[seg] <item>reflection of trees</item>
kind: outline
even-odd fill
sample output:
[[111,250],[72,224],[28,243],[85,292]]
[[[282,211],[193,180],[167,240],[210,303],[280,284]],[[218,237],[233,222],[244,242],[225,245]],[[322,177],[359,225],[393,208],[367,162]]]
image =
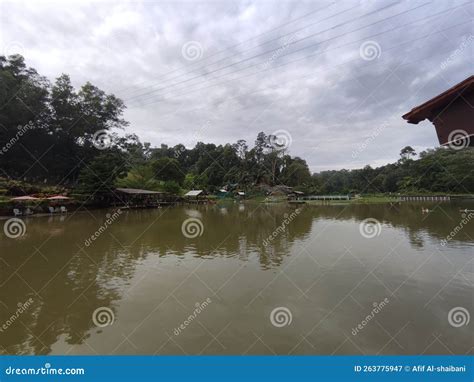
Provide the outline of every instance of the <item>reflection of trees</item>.
[[[369,217],[377,219],[381,224],[387,224],[405,231],[412,247],[422,248],[427,237],[433,238],[437,241],[443,240],[462,219],[460,209],[474,209],[473,204],[464,202],[461,206],[454,203],[445,203],[440,204],[424,202],[425,203],[401,203],[390,203],[381,205],[373,204],[367,204],[353,205],[349,207],[339,206],[322,206],[314,207],[314,217],[320,217],[328,219],[349,220],[355,220],[359,222]],[[474,221],[466,226],[455,238],[456,241],[465,242],[471,242],[474,235]],[[431,211],[428,213],[422,213],[422,207]]]
[[[190,254],[201,257],[238,256],[244,260],[253,253],[257,254],[263,267],[267,268],[279,265],[291,242],[309,232],[312,218],[310,214],[301,213],[273,243],[271,249],[263,247],[263,242],[294,208],[283,206],[248,205],[244,208],[230,205],[229,207],[205,206],[190,209],[174,208],[167,210],[127,210],[89,247],[84,247],[84,241],[98,229],[105,219],[103,211],[94,212],[95,220],[87,213],[74,215],[70,220],[58,217],[29,219],[27,223],[27,235],[19,240],[1,240],[0,245],[3,259],[8,266],[6,270],[2,268],[1,281],[5,283],[0,290],[0,310],[3,323],[17,310],[17,303],[26,301],[30,296],[34,301],[33,305],[6,330],[0,336],[2,346],[0,351],[10,354],[49,354],[52,350],[52,346],[61,336],[69,344],[82,344],[93,327],[92,314],[95,309],[102,306],[113,308],[113,302],[120,299],[124,286],[133,276],[137,263],[151,254],[180,256]],[[203,236],[189,240],[182,235],[181,226],[193,211],[199,214],[204,226]],[[43,243],[40,252],[31,255]],[[12,272],[19,269],[18,275]]]
[[[309,233],[312,220],[312,214],[301,212],[267,248],[262,244],[284,220],[286,215],[294,211],[295,207],[281,206],[268,206],[255,204],[246,206],[243,210],[237,206],[230,205],[226,207],[216,206],[200,206],[193,209],[178,208],[165,212],[166,216],[162,219],[157,217],[156,211],[130,211],[120,219],[126,223],[114,228],[114,233],[123,243],[134,243],[129,250],[133,252],[139,250],[157,253],[161,255],[172,254],[182,255],[190,252],[200,257],[213,256],[237,256],[244,259],[253,254],[259,255],[262,266],[267,267],[280,264],[282,255],[287,253],[288,248],[293,241]],[[184,237],[180,227],[188,217],[199,217],[203,224],[204,230],[202,236],[190,239]]]
[[[427,215],[421,214],[421,204],[330,206],[300,206],[301,212],[265,247],[264,242],[296,207],[283,205],[247,204],[243,207],[238,205],[221,206],[177,207],[158,210],[127,210],[89,247],[84,247],[84,241],[99,228],[105,219],[103,211],[95,211],[92,218],[89,213],[78,213],[65,221],[58,218],[32,218],[27,221],[27,234],[19,240],[0,238],[1,264],[0,312],[2,324],[15,312],[18,303],[32,298],[35,302],[18,320],[0,334],[1,351],[14,354],[48,354],[60,337],[70,344],[81,344],[93,328],[92,313],[96,308],[104,306],[114,309],[114,302],[120,300],[135,272],[137,265],[150,255],[167,256],[194,256],[203,258],[224,257],[238,257],[244,261],[251,257],[257,257],[263,270],[278,267],[289,254],[294,243],[309,236],[314,219],[354,220],[357,224],[368,216],[405,231],[413,247],[422,247],[424,238],[431,237],[440,240],[446,237],[461,219],[460,207],[447,204]],[[192,239],[185,238],[181,230],[182,223],[189,217],[198,217],[205,227],[202,236]],[[456,235],[455,240],[468,242],[474,235],[474,224],[472,222]],[[425,203],[424,208],[434,208]],[[36,247],[41,252],[34,253]]]

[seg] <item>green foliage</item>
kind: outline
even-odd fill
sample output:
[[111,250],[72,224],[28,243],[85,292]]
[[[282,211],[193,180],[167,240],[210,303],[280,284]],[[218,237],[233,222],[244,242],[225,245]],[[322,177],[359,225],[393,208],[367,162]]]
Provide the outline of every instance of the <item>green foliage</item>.
[[81,171],[79,177],[79,185],[76,191],[81,194],[85,194],[94,200],[102,200],[112,193],[115,188],[115,181],[117,177],[126,176],[126,166],[122,159],[119,155],[112,153],[104,153],[93,159],[91,163],[84,167]]
[[[120,137],[113,131],[128,126],[122,117],[125,106],[121,100],[88,83],[75,90],[68,75],[62,74],[52,84],[33,69],[27,67],[22,56],[0,57],[0,136],[0,148],[18,138],[19,127],[30,126],[20,138],[21,142],[12,143],[6,152],[0,152],[0,168],[8,179],[7,184],[0,182],[0,188],[5,196],[39,192],[48,184],[57,184],[61,187],[75,187],[79,193],[105,199],[116,185],[129,188],[164,189],[177,194],[182,189],[205,189],[212,192],[225,186],[246,191],[247,195],[258,194],[259,185],[288,185],[309,193],[370,193],[423,192],[474,193],[474,156],[472,148],[457,151],[443,148],[421,152],[417,161],[415,150],[409,146],[402,148],[398,162],[374,169],[369,166],[355,170],[326,171],[311,175],[305,160],[287,154],[277,137],[259,132],[252,148],[243,140],[223,145],[199,142],[192,149],[180,144],[173,147],[163,144],[154,148],[148,143],[141,143],[138,137],[130,134]],[[100,130],[108,131],[113,139],[110,146],[98,148],[94,145],[94,134]]]
[[117,187],[128,188],[138,188],[157,191],[160,190],[160,183],[155,177],[153,169],[148,165],[138,165],[130,169],[130,170],[124,178],[118,179],[116,183]]
[[185,175],[184,171],[181,168],[180,164],[178,160],[174,158],[163,157],[155,160],[151,163],[151,167],[153,170],[155,178],[165,181],[175,181],[180,184],[184,181]]
[[468,148],[457,150],[441,147],[420,153],[420,159],[414,160],[410,158],[414,153],[410,147],[402,149],[402,159],[396,163],[374,169],[369,166],[356,170],[325,171],[312,176],[312,192],[317,193],[344,193],[348,192],[359,193],[409,193],[424,192],[447,193],[470,194],[474,192],[474,148]]
[[171,194],[179,194],[181,189],[178,183],[174,181],[165,181],[162,186],[162,190]]
[[[3,105],[0,114],[0,148],[7,142],[13,143],[6,152],[0,154],[0,167],[11,178],[32,182],[58,183],[71,185],[77,181],[81,169],[101,153],[93,144],[94,133],[100,130],[110,131],[115,128],[122,128],[128,124],[121,118],[124,108],[123,102],[112,95],[107,94],[90,83],[86,83],[77,92],[72,86],[69,76],[63,74],[52,84],[45,78],[40,76],[34,69],[26,67],[23,56],[11,56],[7,58],[0,56],[0,104]],[[26,126],[30,126],[20,137],[21,142],[18,142],[18,131]],[[118,148],[112,147],[112,151]]]

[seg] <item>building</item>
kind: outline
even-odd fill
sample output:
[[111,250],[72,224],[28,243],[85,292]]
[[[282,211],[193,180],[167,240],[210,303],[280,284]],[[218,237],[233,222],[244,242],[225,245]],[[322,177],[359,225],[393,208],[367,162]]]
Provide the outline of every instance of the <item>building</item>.
[[184,195],[184,198],[187,202],[192,203],[206,203],[208,202],[207,193],[203,190],[191,190]]
[[474,76],[471,76],[442,93],[414,108],[402,117],[409,123],[416,124],[426,119],[433,123],[435,127],[440,145],[467,146],[474,146]]
[[114,205],[121,205],[133,208],[147,208],[156,207],[167,202],[165,199],[165,193],[156,191],[139,189],[127,188],[116,188],[116,193],[114,193]]

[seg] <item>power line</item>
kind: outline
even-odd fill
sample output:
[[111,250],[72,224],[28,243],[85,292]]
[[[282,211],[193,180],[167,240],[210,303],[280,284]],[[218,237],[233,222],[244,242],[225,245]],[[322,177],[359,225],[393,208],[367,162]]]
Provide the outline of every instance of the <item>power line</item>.
[[[435,34],[438,34],[458,27],[471,22],[470,20],[457,24],[451,26],[436,32],[431,32],[415,39],[412,39],[396,45],[387,49],[384,49],[384,53],[385,52],[398,48],[401,46],[416,42],[427,38]],[[270,88],[260,89],[227,99],[227,101],[233,100],[253,94],[270,90]],[[335,67],[343,66],[348,64],[352,62],[359,61],[361,57],[358,57],[335,65],[331,65],[331,69]],[[315,74],[312,73],[311,74],[298,77],[295,79],[301,79],[311,77]],[[204,109],[208,106],[197,108],[186,111],[189,112]],[[375,62],[371,63],[366,63],[367,66],[379,64],[381,62]],[[162,114],[161,117],[166,116],[171,114],[175,114],[175,112],[169,112],[171,113]],[[290,63],[301,60],[301,58],[290,62]],[[259,72],[255,73],[252,73],[252,75],[258,74]],[[289,63],[285,63],[283,66]],[[278,86],[274,87],[278,89]],[[236,111],[241,110],[240,108]],[[303,57],[304,59],[308,57]],[[324,70],[320,72],[325,72]]]
[[[319,42],[299,49],[285,54],[280,55],[280,58],[297,53],[322,44],[332,40],[351,34],[355,32],[372,26],[379,23],[384,22],[389,19],[414,10],[415,9],[411,9],[403,12],[361,27],[355,29]],[[417,22],[422,21],[435,16],[437,14],[434,14],[405,24],[401,26],[393,28],[375,35],[371,36],[344,44],[337,47],[330,48],[312,55],[307,56],[306,58],[316,55],[319,55],[328,51],[340,48],[341,47],[352,44],[356,42],[363,41],[367,39],[378,35],[387,33],[391,31]],[[216,79],[248,69],[253,67],[260,66],[260,63],[256,63],[243,68],[238,69],[230,73],[225,73],[219,76],[217,76],[213,79]],[[201,89],[212,87],[220,84],[225,83],[225,81],[216,84],[212,84]],[[192,85],[199,85],[204,83],[207,81],[202,81]],[[194,89],[187,89],[186,93],[194,92]],[[297,61],[299,61],[299,59],[285,63],[288,64]],[[170,92],[166,92],[160,96],[166,95],[171,93]],[[267,71],[267,69],[263,70],[255,73],[259,73]],[[149,100],[154,99],[154,96],[144,100]],[[173,89],[176,90],[183,90],[186,88]],[[236,79],[244,78],[247,76],[239,77]],[[276,67],[284,66],[280,65]],[[182,95],[179,92],[178,95]],[[447,11],[446,9],[443,13]]]
[[[230,50],[250,41],[269,33],[282,28],[297,21],[305,18],[311,15],[315,14],[332,6],[336,4],[336,1],[326,6],[312,11],[287,22],[279,25],[278,26],[256,35],[250,38],[214,53],[197,62],[190,63],[183,68],[178,68],[163,74],[155,78],[161,78],[176,72],[198,64],[202,64],[202,62],[207,60],[224,52]],[[128,89],[134,88],[134,86],[129,86],[118,90],[117,93],[121,92]],[[134,89],[132,93],[137,91],[142,89]],[[150,81],[144,81],[140,83],[147,83]]]
[[[369,38],[371,38],[382,35],[407,26],[413,24],[435,17],[447,12],[465,5],[470,3],[464,3],[464,4],[450,8],[422,18],[404,24],[390,29],[386,31],[380,32],[373,35],[343,44],[336,47],[330,48],[320,52],[302,57],[295,60],[290,61],[269,69],[265,69],[257,72],[252,73],[232,79],[213,84],[203,87],[195,89],[188,90],[184,93],[175,94],[174,97],[179,96],[195,92],[196,91],[203,90],[215,86],[221,85],[230,82],[238,80],[271,70],[277,69],[277,68],[288,65],[295,62],[325,53],[332,50],[338,49],[342,47],[366,40]],[[143,106],[157,102],[150,98],[151,102],[140,105]],[[309,47],[304,48],[299,50],[304,50],[308,48]],[[286,55],[292,54],[297,52],[292,52]],[[248,69],[248,67],[244,69]]]
[[[194,79],[211,74],[218,71],[222,70],[253,59],[270,53],[274,52],[280,48],[272,49],[247,58],[225,66],[211,71],[204,74],[205,75],[200,75],[169,85],[126,99],[126,101],[129,101],[139,97],[145,96],[170,87],[171,86],[175,86],[182,83],[185,83]],[[322,31],[308,35],[303,38],[295,40],[286,45],[287,47],[308,39],[315,36],[353,22],[357,20],[371,15],[382,11],[393,6],[398,3],[392,3],[376,10],[367,13],[350,20],[338,24],[332,27]],[[412,9],[413,10],[429,4],[430,3],[425,3]]]
[[[268,44],[272,42],[277,41],[286,36],[294,34],[300,31],[319,23],[341,15],[342,14],[354,9],[359,6],[357,5],[354,6],[321,19],[319,19],[312,23],[288,33],[282,35],[247,49],[238,53],[235,53],[206,65],[214,65],[218,63],[226,60],[233,57],[238,56],[244,53],[258,48]],[[165,82],[178,78],[182,77],[188,74],[200,71],[207,66],[201,66],[201,67],[176,76],[170,78],[165,80]],[[140,89],[135,89],[141,91],[148,89],[153,89],[157,85],[162,83],[155,83]]]
[[[391,47],[383,50],[386,52],[398,48],[404,45],[410,44],[427,38],[435,34],[441,33],[458,27],[471,22],[472,21],[465,21],[465,22],[453,25],[449,27],[439,31],[432,33],[431,32],[423,36],[413,40],[409,40]],[[355,59],[348,60],[342,63],[335,65],[331,65],[330,69],[341,66],[344,66],[352,62],[360,61],[360,58],[353,58]],[[400,67],[412,64],[418,62],[422,62],[429,58],[424,57],[420,59],[404,63],[397,67]],[[386,62],[376,61],[371,63],[367,63],[363,66],[374,66],[379,65]],[[256,106],[261,106],[265,104],[260,105],[252,105],[249,107],[245,107],[238,109],[231,111],[236,112],[252,108]],[[297,79],[302,79],[310,77],[314,75],[312,72],[310,75],[306,75],[294,78]],[[442,52],[436,52],[442,54],[452,52],[452,48]],[[261,90],[260,88],[259,92],[269,90],[268,88]],[[408,52],[416,51],[416,49],[413,49]],[[326,70],[323,70],[319,72],[326,72]],[[248,93],[243,96],[250,94]]]

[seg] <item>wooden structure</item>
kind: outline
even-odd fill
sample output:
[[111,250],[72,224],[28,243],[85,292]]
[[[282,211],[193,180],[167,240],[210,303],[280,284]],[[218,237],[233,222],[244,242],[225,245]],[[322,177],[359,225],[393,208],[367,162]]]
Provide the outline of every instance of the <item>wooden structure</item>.
[[203,204],[208,202],[207,193],[203,190],[191,190],[184,195],[185,201],[189,203]]
[[293,191],[289,194],[288,195],[288,200],[299,200],[304,198],[304,192],[298,191]]
[[442,93],[414,108],[402,117],[412,124],[417,124],[426,119],[432,122],[435,127],[440,145],[452,145],[456,147],[474,146],[474,76],[471,76]]
[[116,188],[117,195],[114,202],[115,205],[124,205],[130,208],[150,208],[157,207],[163,204],[168,204],[171,202],[166,200],[166,193],[157,191],[145,190],[141,189],[125,188]]

